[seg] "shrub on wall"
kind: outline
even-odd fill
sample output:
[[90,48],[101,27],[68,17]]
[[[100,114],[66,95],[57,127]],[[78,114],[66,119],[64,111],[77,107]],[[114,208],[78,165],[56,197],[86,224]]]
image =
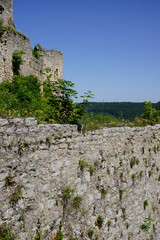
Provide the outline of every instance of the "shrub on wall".
[[0,19],[0,37],[3,35],[4,31],[4,29],[2,21]]
[[15,51],[12,56],[12,64],[13,74],[16,75],[20,75],[20,65],[24,64],[23,63],[22,55],[26,53],[23,51]]
[[40,58],[40,56],[36,49],[36,46],[32,51],[32,53],[35,58],[39,60]]
[[73,100],[74,96],[76,98],[78,93],[73,89],[74,85],[72,82],[60,79],[54,82],[47,80],[43,85],[43,91],[41,91],[41,83],[36,77],[32,76],[19,76],[20,64],[23,63],[22,56],[23,52],[14,52],[13,57],[13,66],[14,72],[18,75],[14,75],[12,82],[5,82],[0,84],[0,115],[8,117],[8,116],[17,117],[36,117],[40,122],[61,123],[70,123],[74,124],[78,123],[79,119],[85,114],[85,107],[87,103],[86,97],[87,98],[92,95],[89,93],[82,96],[85,97],[83,103],[75,103]]

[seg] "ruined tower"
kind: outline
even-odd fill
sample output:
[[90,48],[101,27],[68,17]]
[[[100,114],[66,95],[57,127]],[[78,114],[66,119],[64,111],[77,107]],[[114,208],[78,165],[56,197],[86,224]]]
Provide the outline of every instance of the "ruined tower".
[[40,56],[38,60],[33,54],[32,49],[28,38],[24,34],[17,31],[14,24],[13,19],[13,0],[0,0],[0,19],[3,23],[4,26],[10,26],[4,28],[4,32],[0,35],[0,83],[6,81],[12,81],[13,71],[12,61],[13,59],[13,53],[16,51],[24,51],[23,58],[23,63],[20,68],[20,73],[23,75],[34,75],[38,77],[40,81],[44,81],[46,79],[44,73],[46,69],[50,75],[52,81],[58,78],[63,78],[63,52],[54,49],[48,50],[49,49],[44,49],[39,45],[36,46],[36,49]]
[[0,0],[0,19],[3,23],[3,25],[14,27],[16,26],[14,26],[13,17],[13,0]]

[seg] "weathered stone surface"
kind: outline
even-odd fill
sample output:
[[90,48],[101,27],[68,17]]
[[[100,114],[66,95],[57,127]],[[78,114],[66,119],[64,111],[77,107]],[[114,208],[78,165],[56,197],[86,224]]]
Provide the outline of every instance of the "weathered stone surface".
[[[64,239],[74,238],[88,240],[88,230],[91,229],[94,231],[93,239],[119,239],[130,240],[150,239],[159,240],[160,232],[159,212],[160,208],[159,202],[160,190],[160,125],[150,126],[143,128],[130,128],[126,127],[118,128],[107,128],[90,132],[83,133],[79,133],[76,126],[68,125],[51,124],[47,125],[42,124],[38,125],[36,119],[32,118],[26,119],[10,119],[8,120],[0,119],[0,127],[1,131],[0,148],[0,225],[6,222],[16,235],[19,240],[27,240],[34,239],[36,235],[36,230],[40,228],[42,234],[41,238],[51,240],[57,233],[60,226],[64,234]],[[147,217],[150,217],[155,221],[151,222],[150,228],[147,232],[143,232],[140,228]],[[68,199],[64,200],[63,191],[68,188],[75,190]],[[104,220],[101,228],[98,227],[97,219],[100,215]],[[76,208],[76,197],[81,197],[82,204]],[[17,196],[17,200],[13,200],[13,196]],[[82,159],[85,164],[81,166]],[[63,226],[60,225],[63,220]]]

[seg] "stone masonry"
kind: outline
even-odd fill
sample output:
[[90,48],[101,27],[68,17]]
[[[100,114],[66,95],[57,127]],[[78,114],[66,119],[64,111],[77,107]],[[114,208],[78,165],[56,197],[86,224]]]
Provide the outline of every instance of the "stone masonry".
[[32,49],[29,40],[26,36],[21,33],[16,31],[13,20],[13,0],[0,0],[0,19],[3,23],[3,25],[8,26],[3,34],[0,39],[0,83],[4,81],[11,80],[13,75],[12,64],[12,54],[16,51],[23,51],[26,53],[22,56],[24,61],[21,67],[21,74],[26,75],[34,75],[38,77],[42,82],[45,78],[44,74],[46,68],[48,72],[51,76],[51,80],[53,81],[58,78],[63,79],[63,53],[60,51],[52,49],[52,50],[43,49],[43,48],[37,44],[36,49],[40,56],[39,60],[34,57],[32,53]]
[[29,240],[38,239],[37,234],[41,235],[41,239],[53,240],[63,238],[56,238],[60,231],[64,236],[63,240],[89,240],[90,238],[103,240],[116,240],[120,239],[127,240],[159,240],[160,234],[160,222],[159,218],[160,206],[160,125],[141,127],[128,127],[106,128],[84,133],[78,132],[76,125],[45,124],[37,124],[37,120],[33,118],[19,118],[15,119],[0,119],[0,227],[8,226],[14,233],[17,240]]

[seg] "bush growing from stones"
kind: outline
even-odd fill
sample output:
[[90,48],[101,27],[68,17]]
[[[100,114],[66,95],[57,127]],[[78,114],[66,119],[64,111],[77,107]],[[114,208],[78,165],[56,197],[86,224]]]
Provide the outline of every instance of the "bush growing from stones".
[[81,170],[82,171],[87,165],[85,161],[83,160],[79,160],[79,166]]
[[71,200],[72,195],[73,197],[74,190],[75,189],[73,189],[69,186],[67,187],[63,190],[63,197],[62,195],[63,201],[66,203],[70,198]]
[[90,239],[92,239],[92,235],[93,237],[94,231],[91,229],[89,229],[87,232]]
[[74,197],[73,200],[73,208],[76,209],[80,208],[80,207],[82,203],[82,197],[78,195]]
[[2,21],[0,19],[0,37],[3,35],[4,31],[4,29]]
[[55,237],[54,236],[54,240],[62,240],[64,237],[63,232],[60,230],[58,230]]
[[26,53],[23,51],[15,51],[12,56],[12,62],[13,74],[16,75],[20,75],[20,65],[24,64],[23,63],[22,55]]
[[102,227],[104,220],[104,218],[100,215],[99,215],[96,221],[95,225],[99,227],[100,229]]
[[14,234],[10,228],[4,225],[1,225],[0,228],[0,240],[15,240],[16,238],[15,234]]
[[149,205],[147,200],[145,200],[144,203],[144,211],[148,205]]

